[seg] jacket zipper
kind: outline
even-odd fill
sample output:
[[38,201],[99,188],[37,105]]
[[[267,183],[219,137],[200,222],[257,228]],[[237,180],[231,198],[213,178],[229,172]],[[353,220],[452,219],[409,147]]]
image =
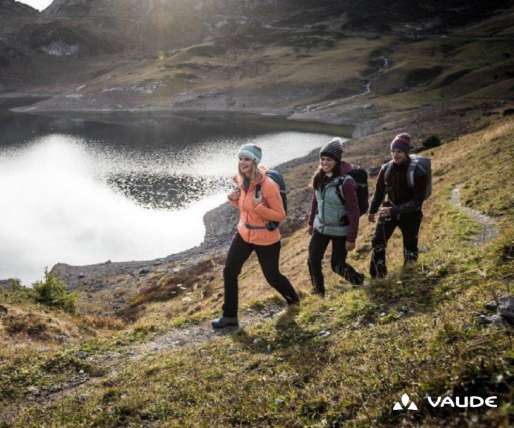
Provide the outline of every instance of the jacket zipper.
[[[250,228],[246,227],[246,224],[249,224],[249,212],[247,211],[246,217],[245,228],[248,229],[249,233],[249,241],[251,241],[251,232],[252,232]],[[246,201],[248,194],[249,189],[250,191],[250,186],[246,192],[245,190],[245,195],[243,203],[243,208],[246,204]]]

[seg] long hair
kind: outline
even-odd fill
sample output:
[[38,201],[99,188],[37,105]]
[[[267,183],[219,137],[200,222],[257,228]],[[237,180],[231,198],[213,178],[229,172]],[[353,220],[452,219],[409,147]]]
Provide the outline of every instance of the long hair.
[[[319,189],[323,183],[324,183],[326,178],[326,174],[320,166],[313,176],[312,179],[311,183],[311,187],[314,191],[315,190]],[[341,162],[336,162],[336,163],[332,171],[333,175],[333,177],[336,177],[341,175]]]
[[[250,177],[250,181],[252,181],[256,179],[258,171],[258,167],[256,162],[254,160],[252,163],[252,169],[249,179]],[[241,180],[241,182],[244,182],[245,175],[242,173],[240,167],[238,163],[238,174]]]

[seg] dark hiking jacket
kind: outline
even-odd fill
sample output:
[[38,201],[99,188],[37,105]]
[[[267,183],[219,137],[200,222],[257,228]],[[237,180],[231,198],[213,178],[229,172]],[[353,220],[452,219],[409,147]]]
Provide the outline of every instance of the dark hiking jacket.
[[388,179],[386,181],[386,172],[389,162],[383,165],[379,173],[377,180],[376,188],[370,208],[369,213],[376,214],[380,206],[384,201],[386,194],[392,205],[391,215],[394,216],[411,212],[421,211],[427,184],[427,176],[416,169],[414,176],[414,188],[409,187],[407,175],[408,166],[411,161],[409,157],[406,161],[398,165],[393,162]]

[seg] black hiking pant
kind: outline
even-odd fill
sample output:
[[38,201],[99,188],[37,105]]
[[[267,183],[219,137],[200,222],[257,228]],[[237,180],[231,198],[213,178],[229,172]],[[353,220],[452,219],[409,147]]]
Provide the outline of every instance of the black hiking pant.
[[379,219],[372,240],[372,246],[373,250],[370,265],[370,276],[381,278],[387,275],[386,260],[386,251],[387,243],[397,226],[400,228],[403,239],[403,245],[404,263],[415,262],[418,257],[418,235],[423,215],[421,211],[416,211],[385,219]]
[[324,282],[324,277],[322,271],[322,261],[329,243],[332,242],[331,268],[336,273],[348,281],[353,284],[361,284],[364,278],[362,274],[356,271],[353,267],[346,263],[347,252],[346,247],[346,237],[331,236],[322,234],[315,230],[313,231],[309,245],[309,255],[308,264],[312,285],[315,291],[320,294],[324,295],[325,291]]
[[237,232],[231,244],[227,257],[224,270],[224,288],[225,292],[224,296],[223,315],[227,317],[237,317],[238,307],[238,277],[245,262],[249,257],[253,251],[255,251],[260,265],[267,282],[279,292],[289,304],[298,302],[299,298],[296,292],[287,278],[279,272],[279,261],[281,245],[280,241],[274,244],[265,246],[250,244],[244,241]]

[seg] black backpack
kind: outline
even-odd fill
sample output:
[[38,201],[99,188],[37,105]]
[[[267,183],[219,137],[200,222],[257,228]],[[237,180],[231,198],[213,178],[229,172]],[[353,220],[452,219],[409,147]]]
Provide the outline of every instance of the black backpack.
[[361,216],[367,213],[369,208],[368,174],[366,170],[362,168],[358,167],[354,167],[347,175],[340,177],[340,185],[337,186],[337,193],[341,200],[344,205],[345,203],[344,198],[341,192],[340,187],[343,185],[346,178],[348,176],[352,177],[355,182],[357,186],[356,190],[359,208],[359,212]]
[[[286,186],[285,181],[282,175],[278,171],[274,170],[267,170],[266,175],[279,185],[281,198],[282,198],[284,209],[287,215],[287,201]],[[279,222],[268,222],[266,225],[266,229],[273,231],[279,227]],[[256,184],[256,193],[260,195],[262,188],[261,184]]]
[[[414,191],[415,185],[415,180],[414,178],[417,171],[419,170],[421,174],[427,177],[427,182],[426,191],[424,196],[424,200],[428,199],[432,192],[432,176],[431,159],[429,158],[416,155],[409,155],[411,161],[409,164],[407,172],[407,182],[410,189]],[[389,161],[386,165],[384,175],[384,179],[387,187],[390,184],[388,184],[393,162]]]

